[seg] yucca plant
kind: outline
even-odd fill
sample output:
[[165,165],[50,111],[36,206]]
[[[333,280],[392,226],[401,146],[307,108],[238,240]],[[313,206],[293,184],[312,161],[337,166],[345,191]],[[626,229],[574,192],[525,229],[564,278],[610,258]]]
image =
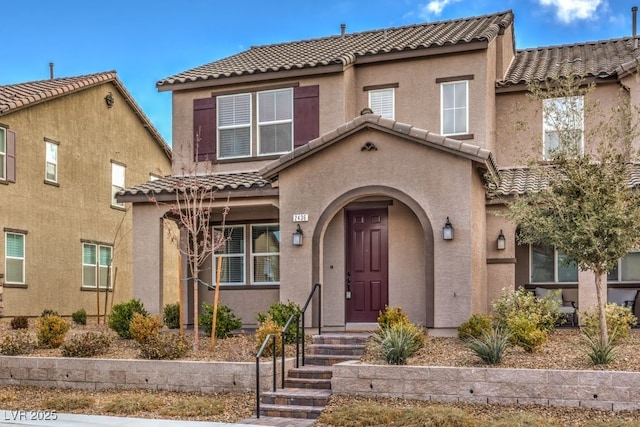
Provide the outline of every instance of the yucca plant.
[[492,365],[496,365],[501,363],[504,352],[509,345],[510,339],[510,334],[503,329],[498,327],[492,327],[491,329],[482,333],[480,337],[471,337],[465,341],[468,348],[476,355],[486,363]]
[[607,365],[613,361],[615,357],[615,341],[617,337],[617,329],[615,329],[610,333],[607,341],[603,342],[599,333],[591,333],[584,330],[583,331],[582,335],[587,345],[588,349],[584,350],[594,365]]
[[388,364],[401,365],[406,364],[408,358],[413,355],[416,351],[422,347],[423,340],[419,339],[417,334],[421,334],[420,330],[414,326],[402,324],[395,324],[380,330],[380,333],[374,335],[374,339],[378,349]]

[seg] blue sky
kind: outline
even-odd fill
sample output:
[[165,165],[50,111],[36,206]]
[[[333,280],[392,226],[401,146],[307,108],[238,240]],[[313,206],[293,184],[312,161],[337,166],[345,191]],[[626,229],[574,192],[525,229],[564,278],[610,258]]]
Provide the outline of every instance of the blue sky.
[[158,80],[239,52],[253,46],[340,34],[340,23],[346,24],[348,32],[354,32],[480,15],[511,9],[515,15],[516,48],[522,48],[591,41],[630,36],[632,32],[632,6],[640,5],[640,0],[326,0],[236,0],[229,3],[211,0],[192,0],[181,2],[162,0],[111,0],[105,3],[82,0],[2,0],[0,85],[49,79],[49,62],[55,63],[55,77],[68,77],[114,70],[133,97],[167,141],[171,144],[171,92],[158,92],[155,85]]

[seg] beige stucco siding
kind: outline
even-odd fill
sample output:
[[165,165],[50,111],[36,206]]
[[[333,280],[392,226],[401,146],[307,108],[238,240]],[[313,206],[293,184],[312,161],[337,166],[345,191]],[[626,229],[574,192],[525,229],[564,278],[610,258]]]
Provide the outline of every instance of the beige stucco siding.
[[[10,202],[0,205],[0,224],[4,227],[26,231],[26,289],[5,286],[3,298],[5,316],[39,315],[45,307],[67,315],[83,307],[90,315],[96,312],[96,292],[82,290],[82,240],[114,245],[114,273],[117,267],[115,303],[132,298],[132,273],[131,212],[111,207],[111,161],[118,162],[126,167],[126,186],[135,185],[149,180],[150,174],[167,174],[171,163],[158,144],[112,83],[106,83],[5,115],[0,120],[17,133],[17,183],[0,186],[0,198]],[[44,183],[45,154],[45,140],[58,143],[58,185]],[[104,98],[110,91],[116,101],[112,108],[107,108]],[[0,247],[0,271],[4,272],[4,243]]]

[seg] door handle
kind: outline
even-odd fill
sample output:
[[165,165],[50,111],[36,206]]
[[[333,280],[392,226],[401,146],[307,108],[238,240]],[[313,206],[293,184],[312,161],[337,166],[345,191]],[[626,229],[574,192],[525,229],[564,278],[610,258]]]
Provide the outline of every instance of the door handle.
[[350,282],[351,284],[351,273],[349,272],[347,272],[347,283],[346,298],[347,300],[351,299]]

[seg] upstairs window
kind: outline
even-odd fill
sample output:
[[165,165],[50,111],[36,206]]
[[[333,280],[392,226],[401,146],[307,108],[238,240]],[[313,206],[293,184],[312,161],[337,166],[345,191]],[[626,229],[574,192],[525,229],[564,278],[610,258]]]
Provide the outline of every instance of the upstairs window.
[[258,141],[259,145],[258,154],[262,155],[281,154],[289,152],[293,149],[293,89],[284,89],[260,92],[257,94],[258,106]]
[[16,134],[11,130],[6,128],[0,127],[0,181],[11,183],[16,183]]
[[6,180],[7,176],[6,175],[6,169],[7,171],[6,162],[7,156],[6,131],[4,128],[0,127],[0,180]]
[[46,141],[45,144],[46,156],[45,167],[45,179],[47,182],[58,183],[58,145],[52,142]]
[[109,271],[111,267],[112,255],[112,247],[107,245],[102,245],[90,243],[83,243],[83,254],[82,263],[83,269],[82,288],[96,288],[98,283],[101,289],[111,288],[111,283]]
[[5,232],[5,283],[10,284],[25,284],[25,234],[13,232]]
[[578,271],[577,264],[568,257],[565,253],[550,246],[542,245],[530,245],[530,252],[531,283],[547,283],[574,282],[578,282]]
[[237,95],[219,96],[217,99],[218,105],[217,109],[218,113],[218,159],[224,159],[246,157],[251,156],[251,94],[246,93]]
[[543,100],[543,159],[550,160],[554,154],[561,150],[576,155],[582,154],[583,150],[584,124],[584,109],[582,96],[574,96],[570,97],[552,98]]
[[112,194],[111,201],[111,207],[123,208],[125,207],[124,203],[118,203],[116,199],[116,195],[119,191],[124,190],[125,186],[125,166],[117,163],[112,163],[112,186],[111,190]]
[[385,118],[394,119],[395,100],[394,95],[395,92],[393,88],[373,90],[368,91],[369,107],[375,114],[378,114]]
[[468,121],[468,81],[457,81],[455,82],[441,83],[441,133],[445,135],[469,134]]

